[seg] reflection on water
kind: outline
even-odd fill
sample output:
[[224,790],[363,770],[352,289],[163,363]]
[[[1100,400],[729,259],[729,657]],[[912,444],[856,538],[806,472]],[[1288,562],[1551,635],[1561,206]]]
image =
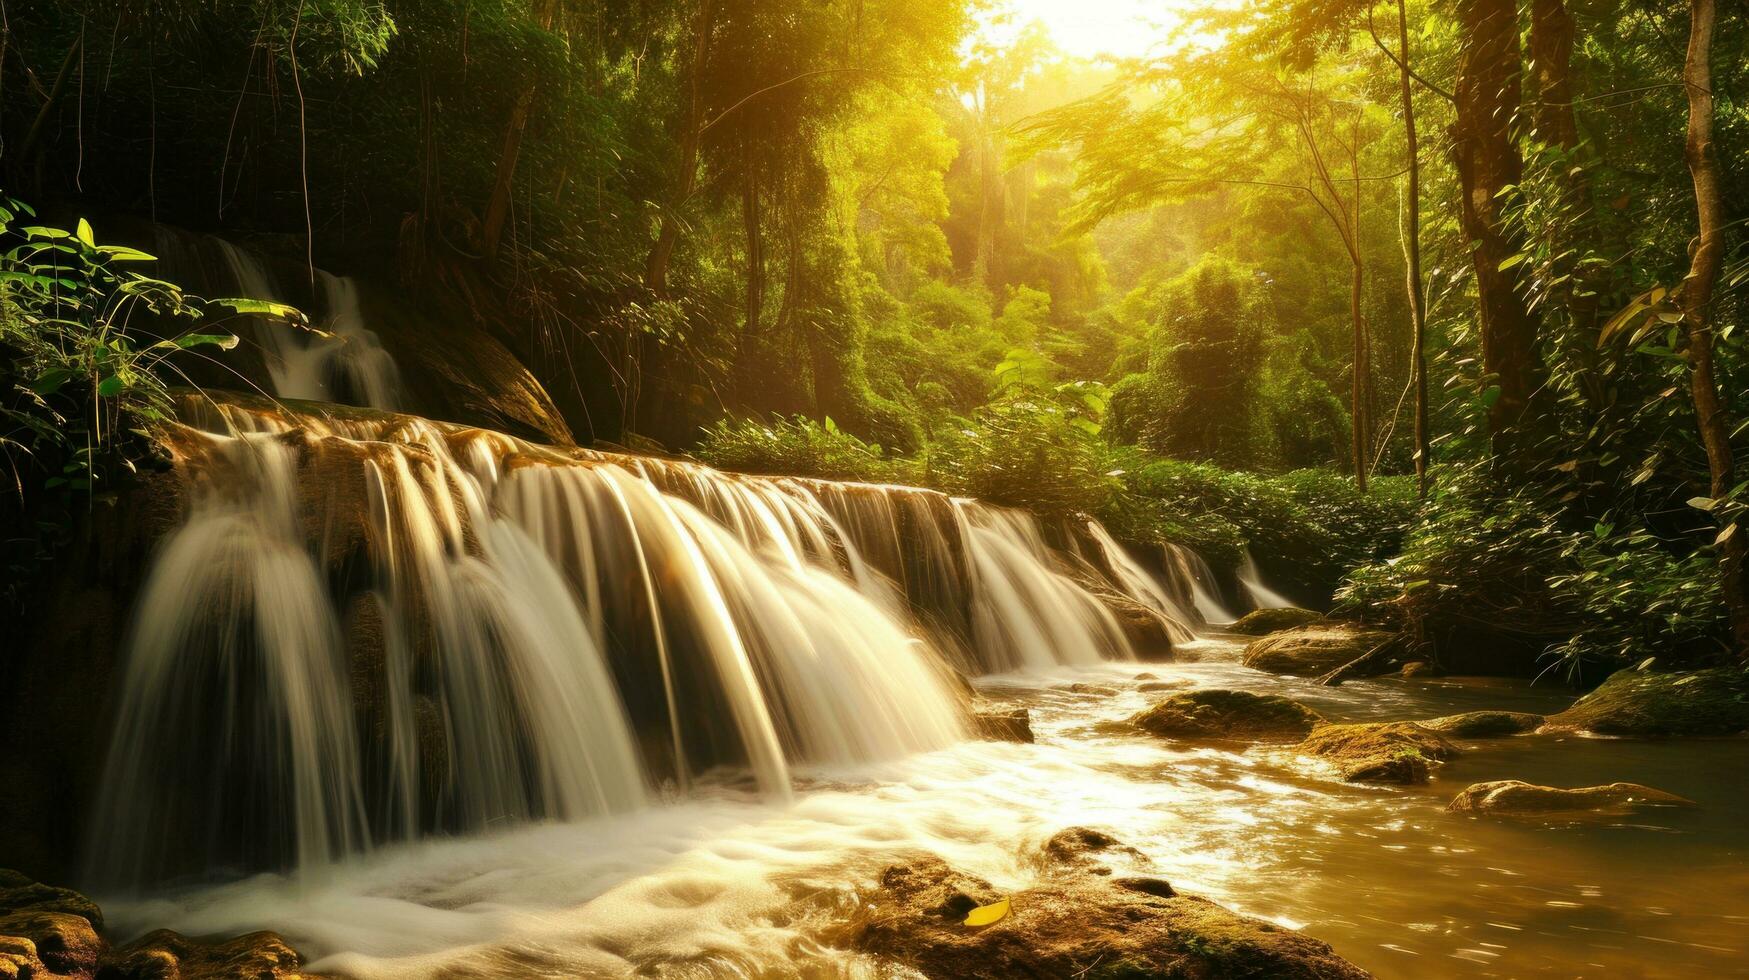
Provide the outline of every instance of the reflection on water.
[[[1238,750],[1152,740],[1113,724],[1160,694],[1138,692],[1134,674],[1146,670],[1163,682],[1292,694],[1336,719],[1425,717],[1486,707],[1550,712],[1568,701],[1562,694],[1497,683],[1366,681],[1330,690],[1237,667],[1229,644],[1205,642],[1200,663],[1120,664],[982,682],[989,698],[1032,707],[1039,744],[967,743],[875,769],[807,772],[793,804],[759,805],[726,774],[715,791],[631,817],[528,828],[488,838],[411,845],[350,864],[329,880],[301,885],[268,876],[171,899],[114,908],[120,928],[166,925],[191,933],[275,927],[321,959],[314,966],[361,976],[502,975],[867,975],[871,965],[827,947],[819,937],[884,865],[922,848],[1004,887],[1022,888],[1037,877],[1036,850],[1051,833],[1073,824],[1101,825],[1150,854],[1176,887],[1312,934],[1379,976],[1746,976],[1743,933],[1749,922],[1749,870],[1740,822],[1749,788],[1749,756],[1740,740],[1651,743],[1534,736],[1474,743],[1427,788],[1376,788],[1337,784],[1278,749]],[[1506,822],[1445,813],[1444,804],[1467,783],[1504,777],[1568,786],[1634,780],[1694,798],[1703,808],[1589,822]],[[1072,680],[1112,686],[1114,695],[1069,692]]]

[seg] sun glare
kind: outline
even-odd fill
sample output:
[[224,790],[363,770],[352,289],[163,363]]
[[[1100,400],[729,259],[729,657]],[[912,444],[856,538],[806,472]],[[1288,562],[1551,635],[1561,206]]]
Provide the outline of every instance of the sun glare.
[[980,33],[982,41],[1000,48],[1012,42],[1029,25],[1035,22],[1042,24],[1057,47],[1072,56],[1091,59],[1103,56],[1130,57],[1141,55],[1160,42],[1175,23],[1184,4],[1178,0],[1001,0],[987,17]]

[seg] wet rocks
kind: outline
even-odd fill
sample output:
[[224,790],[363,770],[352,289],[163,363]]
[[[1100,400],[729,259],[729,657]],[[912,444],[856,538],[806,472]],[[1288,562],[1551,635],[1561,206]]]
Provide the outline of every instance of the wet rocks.
[[1316,728],[1298,747],[1299,752],[1334,764],[1343,781],[1398,784],[1414,784],[1428,782],[1432,766],[1458,756],[1458,748],[1440,734],[1412,722],[1387,722],[1331,725]]
[[1027,708],[1004,708],[989,706],[974,707],[972,718],[974,729],[981,739],[992,741],[1005,741],[1031,744],[1036,740],[1030,726],[1030,714]]
[[1321,614],[1314,611],[1296,607],[1254,609],[1224,629],[1228,632],[1250,636],[1259,636],[1312,624],[1323,618]]
[[[1331,980],[1367,977],[1366,973],[1339,957],[1328,945],[1266,922],[1237,915],[1203,899],[1178,895],[1165,880],[1147,876],[1112,879],[1100,875],[1071,873],[1007,896],[984,880],[955,871],[938,858],[929,856],[886,868],[864,907],[842,935],[848,945],[910,968],[927,978],[1079,978],[1083,980],[1142,980],[1172,977],[1259,977]],[[1013,911],[992,925],[976,928],[963,925],[966,912],[1008,897]]]
[[[1376,650],[1396,639],[1392,634],[1340,625],[1314,625],[1276,632],[1252,642],[1246,649],[1241,663],[1245,666],[1271,673],[1307,677],[1324,675]],[[1382,668],[1387,665],[1381,662],[1376,666]]]
[[1510,736],[1535,731],[1545,722],[1544,716],[1532,713],[1496,710],[1486,710],[1462,713],[1419,722],[1422,727],[1447,736],[1458,738],[1486,738]]
[[1737,666],[1677,673],[1655,673],[1637,670],[1621,670],[1610,676],[1599,688],[1576,702],[1570,709],[1547,718],[1547,730],[1568,730],[1629,737],[1704,736],[1734,735],[1749,731],[1749,672]]
[[1315,711],[1296,701],[1277,696],[1240,691],[1204,690],[1173,695],[1132,717],[1132,723],[1154,735],[1172,738],[1291,742],[1304,738],[1325,719]]
[[298,980],[315,980],[315,975],[303,972],[301,956],[273,932],[260,931],[224,940],[196,940],[165,930],[157,930],[114,952],[105,962],[103,977],[132,980]]
[[1405,678],[1436,676],[1440,673],[1435,665],[1426,661],[1412,661],[1403,665],[1400,671],[1400,675]]
[[1646,807],[1697,807],[1692,800],[1638,784],[1619,782],[1606,785],[1567,789],[1537,785],[1517,780],[1502,780],[1474,784],[1465,789],[1448,806],[1449,811],[1509,815],[1585,812],[1600,814],[1623,813]]
[[1151,863],[1143,853],[1098,829],[1076,826],[1060,831],[1047,840],[1040,852],[1047,872],[1055,874],[1072,873],[1087,873],[1104,876],[1113,875],[1113,864],[1133,870],[1148,867]]
[[302,957],[275,933],[257,932],[229,939],[192,939],[167,930],[153,932],[123,947],[113,948],[97,933],[103,922],[101,911],[91,900],[72,890],[39,883],[15,871],[0,869],[0,980],[192,980],[316,980],[302,970]]

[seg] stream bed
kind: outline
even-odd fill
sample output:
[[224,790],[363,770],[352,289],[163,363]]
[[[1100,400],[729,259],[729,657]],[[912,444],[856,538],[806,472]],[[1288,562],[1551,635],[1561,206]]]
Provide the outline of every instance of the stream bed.
[[[1354,681],[1335,689],[1239,667],[1237,643],[1214,638],[1187,645],[1180,663],[1105,665],[984,678],[977,685],[991,702],[1030,708],[1037,745],[972,741],[878,766],[801,772],[792,802],[759,802],[745,774],[717,772],[687,797],[631,815],[386,848],[295,879],[270,874],[147,900],[105,903],[118,933],[166,926],[191,934],[277,929],[312,959],[311,969],[355,976],[879,976],[882,965],[834,947],[830,937],[883,867],[926,850],[1003,888],[1022,889],[1039,878],[1042,842],[1069,825],[1098,826],[1142,851],[1175,888],[1312,935],[1379,977],[1748,977],[1749,867],[1742,822],[1749,798],[1749,757],[1741,740],[1642,742],[1558,735],[1460,741],[1465,754],[1436,772],[1432,785],[1407,788],[1348,785],[1281,747],[1227,747],[1157,740],[1122,723],[1153,700],[1189,688],[1241,689],[1297,697],[1334,720],[1422,719],[1485,707],[1550,713],[1571,703],[1570,693],[1516,682],[1438,679]],[[1444,805],[1470,782],[1512,778],[1561,786],[1636,781],[1698,800],[1699,810],[1656,810],[1629,818],[1502,820],[1447,813]]]

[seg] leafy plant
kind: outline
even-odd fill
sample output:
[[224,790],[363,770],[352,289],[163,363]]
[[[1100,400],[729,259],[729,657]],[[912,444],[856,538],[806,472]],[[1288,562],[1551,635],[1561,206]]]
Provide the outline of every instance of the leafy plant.
[[916,471],[908,460],[889,458],[878,444],[870,444],[839,428],[830,416],[820,423],[802,416],[765,422],[750,419],[722,420],[704,430],[704,437],[694,452],[701,460],[720,468],[750,473],[792,475],[870,482],[915,481]]
[[[0,370],[5,388],[0,398],[0,451],[4,451],[15,492],[21,498],[32,483],[29,461],[51,474],[41,480],[42,489],[90,491],[109,478],[114,467],[132,469],[141,449],[130,442],[143,425],[165,420],[172,402],[164,375],[174,373],[173,356],[205,348],[230,349],[239,342],[234,334],[210,331],[208,310],[222,308],[303,323],[302,313],[284,305],[249,299],[203,301],[184,292],[178,285],[133,271],[132,265],[154,261],[153,256],[127,246],[99,243],[89,222],[80,218],[74,231],[20,222],[36,215],[28,205],[7,198],[0,202]],[[152,319],[156,336],[135,328],[140,319]]]

